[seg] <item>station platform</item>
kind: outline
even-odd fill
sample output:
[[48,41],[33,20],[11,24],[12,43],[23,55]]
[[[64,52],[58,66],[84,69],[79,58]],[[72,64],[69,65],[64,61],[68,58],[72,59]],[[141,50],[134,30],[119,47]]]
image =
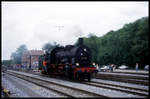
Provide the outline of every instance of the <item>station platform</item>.
[[137,70],[139,71],[133,70],[127,70],[129,69],[126,70],[116,69],[111,72],[113,73],[120,73],[127,74],[125,73],[130,74],[136,74],[145,75],[149,75],[149,71],[143,70]]

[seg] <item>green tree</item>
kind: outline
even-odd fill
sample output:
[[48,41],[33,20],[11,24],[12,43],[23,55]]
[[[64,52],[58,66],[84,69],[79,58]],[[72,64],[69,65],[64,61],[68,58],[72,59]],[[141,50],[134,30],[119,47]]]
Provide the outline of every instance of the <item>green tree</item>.
[[148,22],[149,18],[148,17],[144,17],[140,19],[139,19],[134,22],[127,24],[124,25],[123,28],[119,29],[120,30],[114,31],[112,30],[101,37],[97,37],[97,36],[91,33],[87,36],[89,37],[84,37],[84,44],[88,46],[92,51],[92,61],[95,62],[96,62],[102,65],[111,64],[121,65],[124,64],[129,66],[132,68],[136,67],[135,66],[136,61],[137,62],[139,63],[141,68],[142,68],[147,64],[149,64],[149,47],[148,43],[149,39],[149,26]]
[[92,57],[93,55],[92,60],[92,61],[97,63],[99,61],[97,59],[98,55],[97,57],[98,49],[98,37],[95,35],[90,33],[88,37],[89,38],[84,38],[84,41],[83,41],[85,45],[86,45],[90,48],[92,52]]
[[15,53],[14,51],[11,55],[11,59],[12,58],[15,64],[21,64],[21,58],[25,50],[26,52],[28,50],[26,45],[24,44],[22,45],[20,45],[17,49]]
[[12,64],[14,64],[13,61],[14,60],[2,60],[2,65],[8,66]]

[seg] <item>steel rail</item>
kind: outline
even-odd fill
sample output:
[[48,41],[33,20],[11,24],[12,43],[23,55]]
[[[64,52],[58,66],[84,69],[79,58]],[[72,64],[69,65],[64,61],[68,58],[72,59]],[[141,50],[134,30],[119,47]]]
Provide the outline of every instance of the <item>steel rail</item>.
[[[79,98],[78,96],[73,95],[69,93],[67,93],[63,91],[52,88],[47,87],[48,85],[49,84],[61,87],[66,88],[70,90],[73,90],[79,93],[86,94],[93,97],[97,97],[110,98],[107,96],[102,95],[95,93],[91,92],[77,88],[72,87],[68,86],[67,86],[60,84],[45,80],[38,78],[33,77],[21,74],[12,72],[9,71],[10,76],[11,75],[14,75],[16,78],[16,76],[20,78],[31,82],[38,85],[48,89],[53,90],[57,92],[61,92],[59,93],[66,95],[70,97]],[[24,78],[21,77],[24,76]],[[38,83],[39,82],[41,83]]]
[[122,78],[115,77],[103,76],[102,75],[100,76],[94,77],[97,79],[101,79],[115,81],[126,82],[136,84],[144,85],[148,86],[149,85],[149,81],[147,80],[138,80],[134,79]]
[[[108,85],[106,87],[106,83],[105,85],[101,85],[100,83],[86,82],[83,82],[83,84],[85,84],[98,87],[103,88],[114,90],[115,90],[128,93],[136,95],[144,96],[148,97],[148,94],[137,92],[136,93],[134,89],[130,90],[128,90],[124,88],[124,89],[119,86],[116,86],[112,85],[114,86]],[[114,88],[115,87],[117,88]],[[130,87],[130,89],[131,89],[131,88]],[[133,90],[134,90],[134,91],[133,92]]]
[[[142,89],[131,87],[119,85],[106,83],[100,82],[91,81],[90,83],[100,84],[109,86],[113,86],[116,87],[129,89],[139,91],[148,92],[148,90],[144,89]],[[140,93],[136,92],[129,91],[118,89],[111,88],[102,86],[100,85],[95,85],[87,83],[89,84],[87,85],[91,85],[99,87],[100,86],[104,88],[108,88],[106,89],[110,88],[109,89],[117,90],[129,93],[129,92],[135,94],[144,95],[142,96],[147,96],[147,94]],[[74,82],[81,83],[81,82],[69,80],[67,81]],[[47,75],[42,75],[42,76],[46,77],[50,77]],[[37,75],[41,76],[41,75],[34,73],[30,73],[33,74]],[[62,79],[61,77],[60,79]],[[67,80],[66,78],[65,80]],[[55,78],[55,77],[54,76],[54,78]],[[63,78],[63,80],[64,80],[64,79]]]
[[145,80],[149,80],[149,76],[147,75],[148,76],[142,75],[133,75],[129,74],[125,73],[127,74],[116,73],[110,72],[112,73],[103,73],[101,72],[97,74],[98,78],[100,76],[105,76],[114,77],[123,78],[132,79]]
[[105,83],[101,82],[91,81],[93,83],[97,83],[101,84],[106,85],[117,87],[120,87],[130,89],[141,91],[147,92],[149,91],[145,89],[141,89],[132,87],[120,85],[113,84]]
[[32,80],[27,79],[22,77],[19,75],[15,75],[7,72],[7,74],[8,74],[12,76],[17,77],[21,79],[25,80],[34,84],[47,89],[50,90],[54,91],[60,94],[70,97],[73,97],[70,95],[66,94],[54,89],[48,87],[39,83],[35,82]]

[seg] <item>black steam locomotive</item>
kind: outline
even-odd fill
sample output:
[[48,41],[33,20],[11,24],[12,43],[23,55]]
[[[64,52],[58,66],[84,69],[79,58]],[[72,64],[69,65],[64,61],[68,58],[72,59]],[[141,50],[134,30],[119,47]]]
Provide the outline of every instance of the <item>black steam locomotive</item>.
[[64,47],[57,47],[52,50],[51,53],[48,53],[48,52],[44,55],[40,57],[39,62],[39,69],[42,70],[42,74],[57,75],[64,75],[69,78],[72,79],[76,79],[80,80],[87,79],[90,81],[91,77],[96,69],[91,63],[91,51],[87,46],[83,45],[83,38],[79,38],[79,42],[78,45],[74,46],[72,45],[68,45]]

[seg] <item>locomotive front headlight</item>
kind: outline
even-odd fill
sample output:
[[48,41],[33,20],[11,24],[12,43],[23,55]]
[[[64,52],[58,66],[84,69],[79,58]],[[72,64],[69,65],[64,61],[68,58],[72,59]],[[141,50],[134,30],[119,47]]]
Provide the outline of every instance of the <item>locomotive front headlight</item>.
[[79,63],[76,63],[76,66],[79,66]]
[[86,51],[86,48],[83,50]]

